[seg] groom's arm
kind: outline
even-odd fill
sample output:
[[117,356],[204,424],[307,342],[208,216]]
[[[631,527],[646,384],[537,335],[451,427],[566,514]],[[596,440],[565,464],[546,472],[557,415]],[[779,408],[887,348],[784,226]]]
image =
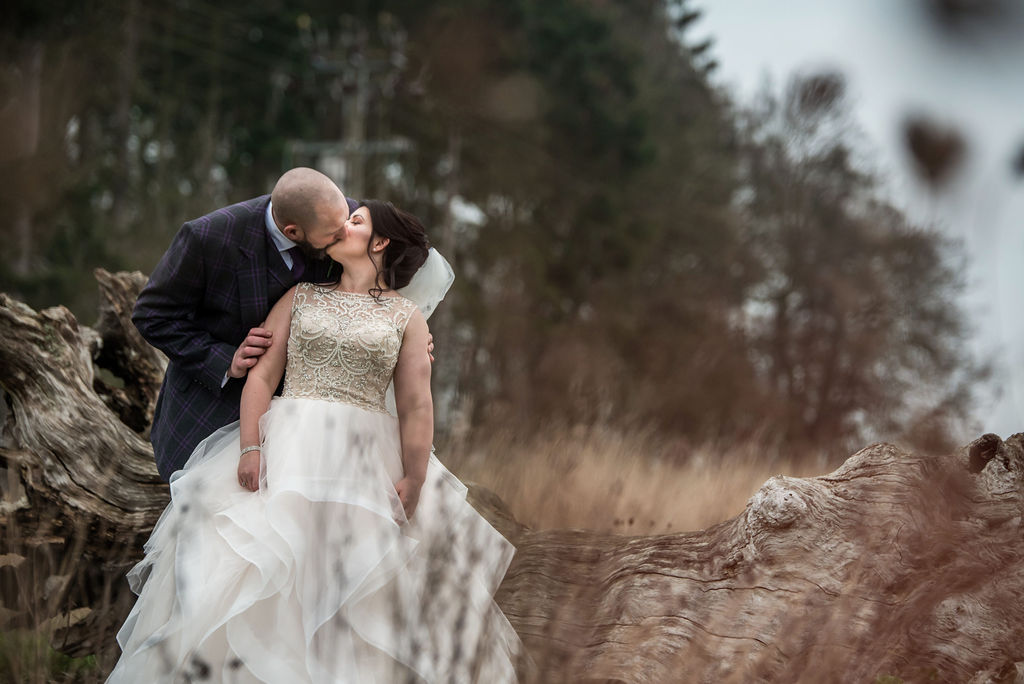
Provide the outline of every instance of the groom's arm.
[[131,319],[144,338],[152,345],[163,352],[186,373],[215,393],[219,393],[236,349],[233,345],[216,340],[208,331],[195,324],[196,315],[203,302],[207,281],[203,248],[197,227],[191,223],[184,223],[151,275],[147,284],[138,297]]

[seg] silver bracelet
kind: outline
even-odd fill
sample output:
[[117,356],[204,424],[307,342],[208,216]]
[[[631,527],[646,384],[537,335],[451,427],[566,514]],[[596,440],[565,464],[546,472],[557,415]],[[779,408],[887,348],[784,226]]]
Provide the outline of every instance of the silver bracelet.
[[253,445],[243,448],[240,452],[239,457],[240,457],[249,452],[254,451],[261,451],[261,446],[257,445]]

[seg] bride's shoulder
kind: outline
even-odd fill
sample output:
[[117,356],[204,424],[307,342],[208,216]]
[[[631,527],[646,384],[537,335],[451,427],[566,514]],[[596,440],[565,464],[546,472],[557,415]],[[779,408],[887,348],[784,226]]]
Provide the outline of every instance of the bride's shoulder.
[[295,312],[312,305],[317,301],[323,299],[326,292],[325,288],[319,285],[308,282],[299,282],[292,286],[281,298],[278,302],[287,303],[287,308],[294,314]]
[[407,316],[412,317],[425,318],[418,304],[405,296],[400,295],[396,298],[398,305]]
[[418,308],[415,302],[408,298],[403,295],[396,293],[395,300],[398,305],[406,309],[410,310]]
[[423,318],[417,305],[411,300],[401,295],[397,295],[390,298],[395,321],[403,332],[408,326],[411,321]]

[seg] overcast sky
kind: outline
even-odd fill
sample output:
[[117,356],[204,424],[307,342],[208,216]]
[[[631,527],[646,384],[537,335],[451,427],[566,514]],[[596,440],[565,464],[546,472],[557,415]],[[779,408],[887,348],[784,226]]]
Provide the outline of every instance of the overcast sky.
[[[769,77],[778,90],[791,73],[837,69],[845,74],[853,113],[877,169],[882,173],[890,199],[915,219],[963,242],[970,259],[966,305],[973,313],[974,349],[997,363],[995,377],[1002,396],[977,407],[978,427],[1005,437],[1024,430],[1024,313],[1019,305],[1024,288],[1024,180],[1012,174],[1012,161],[1024,144],[1024,22],[1019,11],[1012,21],[994,21],[995,30],[972,26],[957,34],[946,31],[925,14],[926,0],[798,0],[702,0],[703,19],[693,27],[690,38],[714,37],[713,54],[720,64],[715,78],[741,101],[749,100]],[[926,112],[942,123],[959,126],[967,139],[968,153],[963,168],[941,195],[932,194],[917,181],[903,152],[900,127],[907,114]]]

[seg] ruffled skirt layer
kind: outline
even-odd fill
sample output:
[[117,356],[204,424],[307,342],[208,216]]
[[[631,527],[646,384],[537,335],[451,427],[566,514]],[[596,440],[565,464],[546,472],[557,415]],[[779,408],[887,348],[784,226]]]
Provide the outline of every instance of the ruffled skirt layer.
[[237,423],[222,429],[201,443],[185,468],[171,479],[171,501],[145,545],[145,557],[128,575],[139,598],[117,638],[123,653],[109,681],[126,683],[188,681],[257,682],[514,682],[514,660],[520,641],[492,599],[515,550],[466,502],[466,488],[432,454],[415,516],[407,522],[393,485],[403,476],[397,418],[345,404],[307,399],[275,398],[262,421],[264,468],[258,493],[243,490],[237,480],[239,440]]

